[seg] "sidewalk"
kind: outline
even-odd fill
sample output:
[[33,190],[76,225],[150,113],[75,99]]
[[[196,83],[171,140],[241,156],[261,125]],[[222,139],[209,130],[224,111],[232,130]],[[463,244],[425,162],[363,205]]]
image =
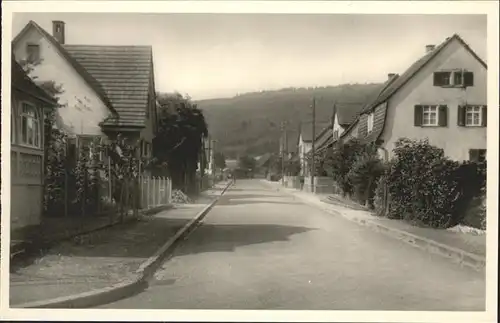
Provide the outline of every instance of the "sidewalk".
[[[446,250],[436,250],[440,253],[443,253],[450,257],[455,258],[459,257],[462,262],[471,255],[474,259],[467,259],[466,261],[470,261],[472,266],[484,267],[486,251],[486,235],[476,235],[449,231],[447,230],[419,227],[412,225],[403,220],[394,220],[376,216],[362,206],[352,205],[350,201],[344,201],[338,198],[330,198],[330,195],[324,194],[320,194],[316,195],[293,189],[283,188],[280,183],[265,181],[273,186],[279,186],[281,191],[284,191],[308,203],[316,206],[330,213],[338,214],[348,219],[384,232],[390,231],[391,235],[395,236],[420,247],[425,247],[429,249],[448,249]],[[425,246],[420,245],[425,240]],[[428,244],[433,244],[429,248]],[[463,254],[458,257],[458,253]]]
[[227,183],[219,183],[213,189],[206,191],[192,204],[176,205],[171,209],[149,216],[143,216],[137,221],[115,225],[109,228],[84,235],[70,241],[62,243],[52,248],[42,258],[32,259],[32,263],[24,263],[11,269],[10,280],[10,303],[13,307],[25,303],[51,299],[83,293],[108,287],[124,281],[137,279],[139,267],[157,252],[167,241],[173,237],[197,215],[219,196]]

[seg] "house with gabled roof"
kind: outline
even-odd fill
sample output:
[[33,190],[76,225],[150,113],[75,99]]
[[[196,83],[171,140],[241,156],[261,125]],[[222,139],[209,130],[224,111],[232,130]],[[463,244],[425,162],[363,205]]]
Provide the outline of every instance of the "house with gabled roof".
[[480,160],[486,158],[487,89],[487,65],[464,41],[460,36],[455,34],[437,46],[427,45],[423,56],[400,75],[391,73],[383,88],[365,107],[359,117],[341,136],[342,141],[357,138],[365,142],[373,142],[377,144],[384,159],[390,158],[396,142],[399,138],[420,139],[428,139],[431,144],[443,149],[445,155],[455,160]]
[[346,102],[342,103],[335,103],[333,109],[331,120],[330,124],[324,129],[319,134],[316,139],[316,148],[318,152],[322,151],[328,148],[332,147],[333,144],[342,134],[356,119],[360,112],[364,106],[364,103],[353,103]]
[[[301,176],[308,176],[309,171],[306,156],[312,149],[313,135],[313,124],[310,120],[310,122],[304,122],[300,124],[299,129],[297,141],[297,152],[299,159],[301,167]],[[329,125],[329,122],[320,121],[316,121],[315,126],[315,137],[318,138],[318,135],[322,133]]]
[[61,21],[52,21],[52,35],[45,30],[34,21],[30,21],[12,41],[12,48],[16,61],[33,64],[30,76],[41,81],[53,81],[62,88],[62,93],[57,95],[60,106],[58,110],[58,126],[67,133],[76,147],[90,143],[93,138],[114,138],[120,133],[132,143],[139,144],[143,155],[150,156],[152,149],[152,140],[157,127],[157,103],[156,98],[152,46],[107,46],[66,44],[66,36],[65,23]]

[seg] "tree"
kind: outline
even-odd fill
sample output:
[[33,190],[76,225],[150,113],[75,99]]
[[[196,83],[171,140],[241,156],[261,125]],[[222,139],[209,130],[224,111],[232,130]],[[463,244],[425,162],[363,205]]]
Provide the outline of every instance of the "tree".
[[160,106],[158,113],[159,123],[159,129],[157,134],[153,140],[153,155],[155,158],[155,166],[166,169],[173,182],[173,186],[182,189],[187,192],[194,192],[196,189],[196,171],[203,147],[203,138],[209,134],[203,113],[191,100],[189,96],[184,96],[178,93],[171,94],[163,93],[158,93],[158,99]]
[[221,169],[225,169],[226,167],[226,159],[223,153],[221,152],[216,152],[214,155],[214,163],[216,168]]

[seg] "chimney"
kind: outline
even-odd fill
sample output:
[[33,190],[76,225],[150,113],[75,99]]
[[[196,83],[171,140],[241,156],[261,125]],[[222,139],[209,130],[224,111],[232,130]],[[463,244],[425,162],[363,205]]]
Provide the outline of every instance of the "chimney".
[[53,29],[53,37],[61,44],[65,44],[65,23],[62,21],[52,21]]
[[435,45],[426,45],[425,50],[426,48],[426,53],[428,53],[434,50],[435,49]]
[[390,80],[397,75],[395,74],[397,73],[389,73],[388,76],[388,80]]

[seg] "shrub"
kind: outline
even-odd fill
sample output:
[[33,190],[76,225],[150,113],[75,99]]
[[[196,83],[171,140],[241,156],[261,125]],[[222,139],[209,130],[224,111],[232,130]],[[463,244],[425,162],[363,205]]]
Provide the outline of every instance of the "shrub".
[[324,168],[327,175],[332,177],[339,186],[342,191],[344,196],[353,194],[353,188],[351,182],[349,181],[348,174],[357,158],[364,150],[365,146],[357,140],[353,139],[345,143],[339,143],[332,151],[330,150],[325,154]]
[[413,222],[434,227],[448,227],[458,224],[465,215],[465,210],[474,196],[478,195],[483,184],[481,167],[471,163],[459,163],[444,157],[444,151],[429,144],[427,140],[414,141],[406,139],[400,139],[396,144],[394,151],[395,156],[388,171],[387,182],[391,201],[388,216],[392,218],[404,218]]

